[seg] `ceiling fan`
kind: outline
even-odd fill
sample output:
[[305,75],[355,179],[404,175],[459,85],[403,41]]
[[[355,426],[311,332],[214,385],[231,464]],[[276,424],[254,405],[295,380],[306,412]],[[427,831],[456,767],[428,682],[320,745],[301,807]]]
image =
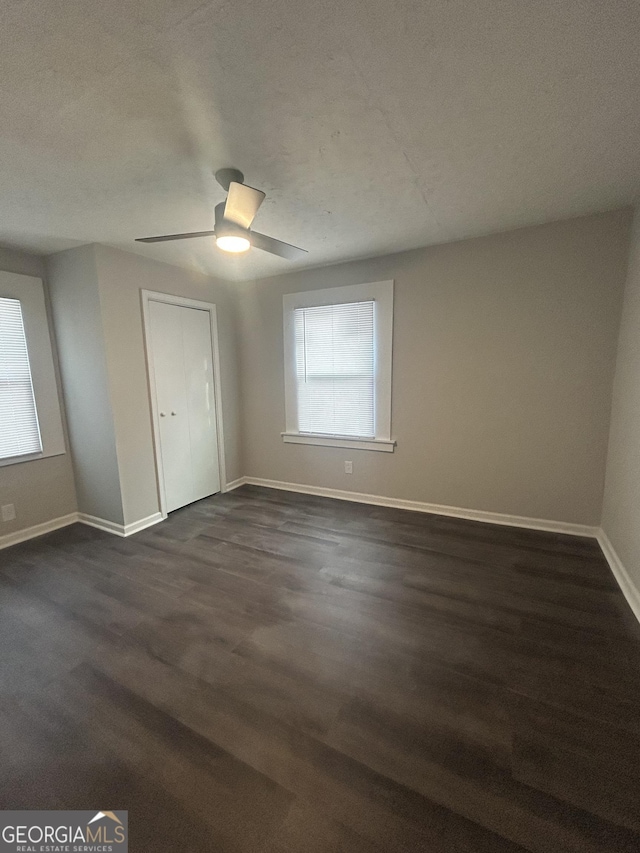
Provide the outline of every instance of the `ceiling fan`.
[[210,236],[214,236],[217,247],[231,253],[242,253],[253,247],[289,260],[295,260],[304,257],[307,251],[252,230],[250,226],[265,197],[265,193],[244,184],[244,175],[237,169],[225,168],[217,171],[214,176],[218,182],[228,193],[226,201],[215,206],[215,226],[213,230],[140,238],[136,238],[136,242],[151,243]]

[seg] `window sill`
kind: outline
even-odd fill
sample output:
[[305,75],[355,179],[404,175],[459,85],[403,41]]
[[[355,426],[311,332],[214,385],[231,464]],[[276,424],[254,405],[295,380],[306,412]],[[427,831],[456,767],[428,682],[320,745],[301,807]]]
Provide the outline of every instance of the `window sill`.
[[283,432],[281,434],[284,442],[289,443],[366,450],[385,452],[393,452],[396,445],[395,440],[361,438],[346,436],[337,436]]
[[16,456],[0,458],[0,467],[35,461],[56,456],[63,455],[67,452],[65,448],[60,450],[53,450],[46,452],[41,452],[33,454],[25,454]]

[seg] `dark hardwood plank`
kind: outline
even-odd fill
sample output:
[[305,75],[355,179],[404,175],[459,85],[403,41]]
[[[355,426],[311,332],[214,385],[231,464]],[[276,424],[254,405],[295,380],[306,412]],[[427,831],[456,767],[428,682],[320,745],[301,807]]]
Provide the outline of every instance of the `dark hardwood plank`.
[[133,849],[234,853],[396,853],[518,853],[628,853],[640,849],[640,633],[595,541],[244,486],[173,513],[165,522],[124,540],[78,524],[0,553],[0,808],[95,808],[107,802],[129,810]]

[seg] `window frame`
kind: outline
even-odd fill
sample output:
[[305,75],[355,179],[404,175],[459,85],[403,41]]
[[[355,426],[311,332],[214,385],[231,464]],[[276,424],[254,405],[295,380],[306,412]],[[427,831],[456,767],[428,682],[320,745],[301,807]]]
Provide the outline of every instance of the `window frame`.
[[[392,352],[393,338],[393,304],[394,280],[389,280],[286,294],[283,297],[285,400],[285,431],[281,433],[284,443],[290,443],[393,452],[396,444],[391,437]],[[374,417],[375,435],[372,439],[328,434],[301,433],[298,427],[294,309],[354,303],[374,300],[375,387],[374,392]]]
[[29,360],[42,448],[40,452],[0,458],[0,467],[32,461],[66,453],[66,449],[56,373],[54,364],[49,321],[42,280],[35,277],[0,271],[0,296],[18,300],[21,307]]

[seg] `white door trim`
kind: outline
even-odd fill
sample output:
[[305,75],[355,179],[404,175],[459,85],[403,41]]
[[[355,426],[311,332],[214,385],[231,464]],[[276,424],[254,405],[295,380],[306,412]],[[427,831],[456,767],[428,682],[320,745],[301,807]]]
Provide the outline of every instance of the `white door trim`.
[[215,304],[165,293],[141,289],[142,310],[145,352],[147,367],[148,389],[151,407],[157,487],[161,514],[163,518],[167,516],[160,438],[159,417],[155,392],[154,365],[151,350],[150,320],[149,303],[153,301],[202,310],[209,311],[212,349],[212,357],[217,433],[217,447],[221,492],[227,491],[222,410],[221,377],[217,313]]

